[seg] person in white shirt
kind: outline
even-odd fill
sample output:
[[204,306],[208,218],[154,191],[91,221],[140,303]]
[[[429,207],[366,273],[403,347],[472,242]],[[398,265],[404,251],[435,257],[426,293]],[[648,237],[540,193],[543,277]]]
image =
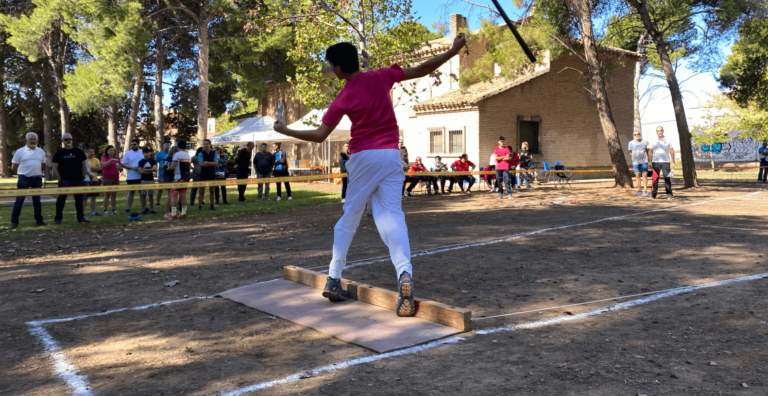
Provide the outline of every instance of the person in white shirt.
[[636,196],[644,195],[645,196],[649,196],[647,189],[647,184],[648,164],[651,152],[649,142],[643,139],[640,132],[636,131],[633,133],[634,139],[628,143],[628,150],[632,158],[633,167],[636,175],[637,192]]
[[[17,189],[42,188],[42,179],[43,173],[46,167],[46,159],[45,152],[37,146],[38,134],[31,132],[26,134],[26,145],[16,150],[12,159],[12,171],[18,174]],[[17,228],[22,207],[26,197],[17,197],[13,209],[11,219],[12,228]],[[43,220],[41,212],[41,205],[40,196],[32,196],[34,212],[34,217],[38,226],[43,226],[47,225]]]
[[655,199],[657,196],[659,179],[663,174],[667,199],[673,199],[671,183],[671,170],[675,168],[674,155],[674,149],[671,142],[664,137],[664,128],[660,126],[656,128],[658,139],[651,147],[652,153],[651,165],[656,175],[652,184],[652,188],[651,197]]
[[[133,139],[130,144],[130,150],[124,154],[122,161],[122,167],[127,169],[126,183],[130,185],[133,184],[141,184],[141,175],[139,172],[139,161],[144,160],[144,155],[139,149],[139,139]],[[129,215],[131,212],[131,208],[134,197],[136,191],[129,191],[126,200],[126,204],[127,208],[124,214]]]

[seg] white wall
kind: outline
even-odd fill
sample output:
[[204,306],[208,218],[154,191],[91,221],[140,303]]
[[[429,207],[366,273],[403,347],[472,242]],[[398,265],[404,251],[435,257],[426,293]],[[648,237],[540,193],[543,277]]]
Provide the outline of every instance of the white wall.
[[[478,157],[479,151],[479,115],[478,110],[458,113],[423,115],[413,119],[410,131],[404,133],[404,142],[409,152],[409,159],[412,163],[417,156],[421,156],[425,164],[429,167],[434,161],[435,154],[428,154],[430,133],[428,128],[443,127],[449,130],[454,130],[465,128],[465,151],[468,155],[470,160],[478,167],[487,166],[488,158],[482,159]],[[443,162],[451,163],[457,159],[461,153],[456,154],[437,154],[443,158]]]

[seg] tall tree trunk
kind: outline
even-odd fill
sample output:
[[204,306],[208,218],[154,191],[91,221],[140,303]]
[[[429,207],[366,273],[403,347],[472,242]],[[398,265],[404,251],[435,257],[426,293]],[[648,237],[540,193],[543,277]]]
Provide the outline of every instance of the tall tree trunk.
[[357,5],[359,17],[358,27],[357,28],[359,33],[358,40],[358,45],[359,45],[362,57],[362,65],[363,71],[370,71],[371,69],[369,55],[367,49],[367,39],[365,35],[365,14],[364,9],[363,0],[357,0]]
[[637,53],[640,59],[635,65],[634,88],[634,129],[635,133],[642,133],[642,124],[640,114],[639,86],[641,78],[643,74],[646,63],[645,50],[645,41],[647,37],[647,31],[643,31],[640,36],[637,43]]
[[664,39],[663,35],[656,28],[650,18],[645,1],[639,2],[636,0],[628,0],[629,4],[633,6],[638,12],[643,22],[644,27],[656,45],[657,50],[669,88],[674,110],[679,137],[681,160],[683,169],[684,185],[687,188],[698,187],[698,183],[692,146],[690,130],[688,126],[681,92],[668,51],[668,44]]
[[49,39],[46,44],[45,51],[53,71],[54,79],[54,86],[58,102],[61,121],[61,134],[70,133],[70,116],[67,102],[64,96],[64,85],[63,81],[65,64],[69,38],[60,28],[61,21],[59,21],[58,26],[54,26],[49,34]]
[[125,141],[124,154],[130,149],[130,143],[134,138],[137,127],[138,115],[140,109],[143,80],[143,59],[140,58],[138,70],[135,77],[131,103],[131,111],[129,116]]
[[163,80],[163,74],[165,58],[164,46],[161,29],[155,29],[156,51],[157,51],[156,58],[155,84],[154,95],[154,120],[156,135],[156,141],[158,150],[162,150],[164,139],[164,128],[163,105],[163,88],[162,84]]
[[10,161],[8,147],[8,126],[7,115],[5,107],[6,102],[5,99],[5,54],[8,46],[4,44],[0,48],[0,97],[2,100],[0,103],[0,177],[7,178],[11,176],[10,167]]
[[633,187],[632,179],[612,114],[605,88],[605,82],[601,73],[596,44],[594,38],[591,17],[591,6],[589,0],[568,0],[576,12],[581,28],[581,33],[588,70],[599,116],[611,159],[616,185],[624,187]]
[[118,104],[114,101],[109,103],[108,112],[107,110],[108,118],[108,144],[115,147],[116,152],[120,152],[120,147],[118,137]]
[[207,18],[201,17],[198,26],[198,70],[199,86],[197,128],[198,126],[197,141],[198,147],[202,147],[204,141],[207,137],[208,107],[209,82],[208,78],[209,60],[209,50],[208,23]]
[[54,153],[54,145],[52,133],[52,121],[51,92],[50,81],[47,68],[43,65],[42,69],[41,92],[41,98],[43,129],[43,142],[45,147],[44,151],[49,165]]

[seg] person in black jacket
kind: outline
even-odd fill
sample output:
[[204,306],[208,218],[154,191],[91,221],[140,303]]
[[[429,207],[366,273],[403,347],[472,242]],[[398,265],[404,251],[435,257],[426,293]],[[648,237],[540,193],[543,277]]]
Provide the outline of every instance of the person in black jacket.
[[[239,180],[248,178],[250,174],[251,154],[254,148],[254,142],[248,142],[245,147],[239,150],[235,160],[236,164],[237,178]],[[248,202],[245,198],[245,192],[248,184],[238,184],[239,202]]]
[[[289,176],[288,163],[285,151],[281,150],[281,142],[277,142],[273,144],[273,154],[275,167],[273,174],[274,177],[285,177]],[[290,184],[289,182],[284,182],[288,200],[292,200]],[[281,201],[281,183],[276,181],[277,195],[277,201]]]
[[[340,173],[347,173],[346,164],[350,157],[349,147],[349,143],[344,143],[342,150],[339,156]],[[348,177],[344,177],[340,180],[342,180],[341,203],[345,203],[347,187],[348,187]]]
[[[257,178],[268,178],[272,176],[272,171],[274,167],[274,156],[267,149],[267,143],[262,143],[260,147],[261,149],[255,156],[253,161]],[[269,183],[258,183],[258,199],[262,201],[262,191],[266,189],[264,198],[269,202]]]

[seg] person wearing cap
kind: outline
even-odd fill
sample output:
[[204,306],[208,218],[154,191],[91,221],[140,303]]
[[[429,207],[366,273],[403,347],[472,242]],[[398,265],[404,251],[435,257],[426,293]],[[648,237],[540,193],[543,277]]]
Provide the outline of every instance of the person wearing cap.
[[[154,173],[158,170],[157,162],[151,157],[151,151],[147,146],[141,150],[145,158],[141,159],[138,165],[141,176],[141,184],[154,184]],[[154,190],[142,190],[140,193],[140,199],[142,207],[142,211],[141,214],[146,215],[153,215],[158,213],[154,209]],[[147,195],[149,195],[149,206],[147,206]]]
[[[12,171],[18,175],[17,185],[17,189],[42,188],[42,178],[46,165],[46,159],[45,152],[37,146],[38,135],[33,132],[26,133],[26,145],[18,149],[14,154],[12,160]],[[16,198],[11,217],[11,224],[12,228],[17,228],[22,207],[26,197],[21,196]],[[32,196],[34,215],[36,225],[41,226],[47,225],[43,220],[40,196]]]
[[[84,178],[87,176],[87,157],[81,149],[73,146],[73,140],[72,135],[67,133],[62,136],[62,148],[56,151],[52,159],[52,167],[60,188],[67,187],[80,187],[85,186]],[[75,200],[76,214],[77,221],[81,223],[89,223],[88,219],[84,217],[83,204],[83,193],[72,194]],[[55,224],[61,224],[63,217],[63,211],[68,194],[62,194],[57,197],[56,206]]]
[[[144,154],[139,149],[139,139],[133,139],[130,144],[130,149],[123,155],[122,162],[122,167],[127,169],[126,183],[129,185],[137,184],[141,184],[141,173],[139,173],[139,162],[144,158]],[[126,210],[123,214],[130,215],[132,205],[136,191],[133,190],[128,192],[126,199]]]

